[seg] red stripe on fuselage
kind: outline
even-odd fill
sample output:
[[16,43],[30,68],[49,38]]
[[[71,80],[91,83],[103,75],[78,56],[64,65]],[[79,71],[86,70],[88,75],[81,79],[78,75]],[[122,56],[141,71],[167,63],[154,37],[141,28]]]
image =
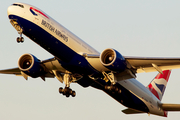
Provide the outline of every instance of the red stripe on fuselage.
[[42,12],[32,7],[29,8],[39,13],[45,17],[49,19],[49,17]]

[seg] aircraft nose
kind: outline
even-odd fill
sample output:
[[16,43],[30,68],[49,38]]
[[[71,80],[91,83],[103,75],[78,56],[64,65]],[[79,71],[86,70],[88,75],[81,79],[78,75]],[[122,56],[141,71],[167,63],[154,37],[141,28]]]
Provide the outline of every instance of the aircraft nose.
[[7,10],[8,17],[10,14],[12,14],[13,9],[12,6],[9,6]]

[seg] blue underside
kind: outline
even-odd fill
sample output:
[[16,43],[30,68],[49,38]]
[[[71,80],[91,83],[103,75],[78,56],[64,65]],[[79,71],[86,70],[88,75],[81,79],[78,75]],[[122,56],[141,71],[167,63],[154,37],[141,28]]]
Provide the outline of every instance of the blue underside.
[[[94,74],[95,76],[100,78],[101,74],[90,65],[86,59],[82,56],[78,54],[70,48],[65,45],[62,43],[57,39],[47,32],[35,24],[27,20],[17,16],[11,15],[10,14],[9,19],[16,19],[18,23],[23,29],[23,34],[24,34],[36,43],[38,44],[57,58],[59,59],[59,61],[64,68],[73,73],[77,73],[85,76]],[[100,79],[95,82],[92,80],[87,78],[87,77],[83,77],[85,78],[81,80],[78,83],[84,87],[86,87],[90,85],[95,88],[103,90],[105,92],[115,99],[119,102],[128,107],[131,108],[137,109],[145,112],[149,112],[149,111],[146,105],[139,99],[134,95],[132,94],[126,89],[122,86],[118,84],[117,83],[118,88],[122,90],[122,93],[120,94],[112,93],[105,90],[104,87],[105,85],[109,84]]]

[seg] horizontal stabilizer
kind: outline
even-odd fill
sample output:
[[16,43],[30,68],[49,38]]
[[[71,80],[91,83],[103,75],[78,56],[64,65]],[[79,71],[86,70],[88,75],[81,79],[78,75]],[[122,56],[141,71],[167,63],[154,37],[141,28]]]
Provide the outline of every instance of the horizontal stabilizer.
[[180,111],[180,104],[163,104],[165,103],[161,104],[160,106],[163,110],[170,111]]
[[133,114],[146,113],[141,111],[140,111],[128,108],[129,109],[126,109],[122,110],[123,113],[128,114]]

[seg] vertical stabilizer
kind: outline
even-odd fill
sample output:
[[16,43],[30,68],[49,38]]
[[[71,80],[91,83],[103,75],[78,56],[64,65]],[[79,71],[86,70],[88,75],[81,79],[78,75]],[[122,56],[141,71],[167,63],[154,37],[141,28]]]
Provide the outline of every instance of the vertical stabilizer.
[[164,70],[162,75],[160,72],[152,81],[147,87],[159,100],[162,100],[163,95],[165,91],[167,83],[168,82],[171,71],[172,70]]

